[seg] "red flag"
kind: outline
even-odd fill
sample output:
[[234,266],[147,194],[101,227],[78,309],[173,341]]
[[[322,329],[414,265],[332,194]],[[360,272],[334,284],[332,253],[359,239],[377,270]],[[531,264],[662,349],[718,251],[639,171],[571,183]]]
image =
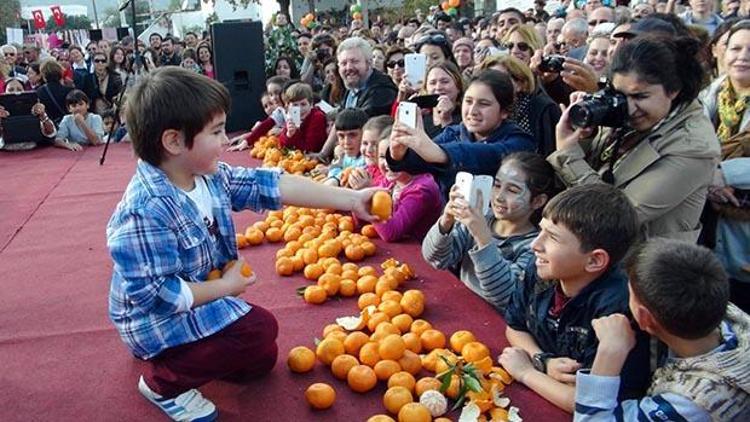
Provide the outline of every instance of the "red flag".
[[52,12],[56,25],[60,27],[63,27],[65,23],[65,18],[61,10],[60,6],[51,6],[50,8]]
[[46,23],[43,15],[42,10],[38,9],[32,11],[33,21],[34,19],[34,25],[36,29],[42,29],[46,27]]

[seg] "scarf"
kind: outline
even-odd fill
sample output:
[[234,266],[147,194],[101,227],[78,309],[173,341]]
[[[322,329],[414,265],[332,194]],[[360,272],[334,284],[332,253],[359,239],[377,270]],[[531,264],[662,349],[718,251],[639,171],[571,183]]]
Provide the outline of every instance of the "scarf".
[[518,95],[514,104],[511,119],[526,132],[532,135],[533,133],[529,120],[531,97],[529,94],[522,93]]
[[728,77],[722,83],[718,95],[718,110],[719,124],[717,130],[717,136],[722,144],[726,142],[734,135],[738,132],[741,121],[748,103],[750,96],[744,95],[738,98]]

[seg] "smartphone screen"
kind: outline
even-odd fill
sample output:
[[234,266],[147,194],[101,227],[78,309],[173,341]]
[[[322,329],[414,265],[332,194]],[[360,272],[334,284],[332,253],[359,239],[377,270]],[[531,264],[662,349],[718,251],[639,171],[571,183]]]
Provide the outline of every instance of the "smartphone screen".
[[291,106],[289,111],[290,117],[291,122],[297,127],[301,126],[301,110],[299,106]]

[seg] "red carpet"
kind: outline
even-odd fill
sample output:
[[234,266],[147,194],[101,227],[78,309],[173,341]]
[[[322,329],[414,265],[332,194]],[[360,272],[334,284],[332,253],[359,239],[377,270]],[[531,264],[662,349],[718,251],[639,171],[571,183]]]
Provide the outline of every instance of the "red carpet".
[[[0,184],[0,270],[3,292],[0,296],[0,360],[3,366],[0,391],[0,421],[50,420],[166,420],[161,413],[138,394],[136,387],[141,363],[130,355],[107,318],[107,298],[111,269],[105,241],[105,226],[136,166],[129,145],[114,145],[103,168],[98,165],[100,147],[76,153],[51,148],[16,154],[0,154],[3,180]],[[293,375],[285,365],[287,350],[298,345],[313,346],[313,340],[335,317],[356,313],[356,298],[329,301],[323,306],[306,305],[295,294],[295,288],[307,284],[301,277],[283,278],[276,275],[271,263],[277,246],[266,245],[241,251],[257,273],[260,281],[245,294],[247,300],[270,309],[280,322],[279,361],[271,375],[246,385],[213,382],[201,390],[219,406],[222,420],[285,421],[359,421],[383,411],[382,402],[383,385],[363,396],[352,392],[320,364],[309,374]],[[375,265],[392,254],[414,266],[419,278],[406,286],[423,289],[427,297],[426,318],[447,335],[458,329],[469,329],[491,347],[494,356],[506,345],[503,322],[497,313],[448,274],[432,270],[422,261],[417,244],[390,245],[379,242],[378,255],[365,262]],[[526,421],[566,420],[571,418],[520,385],[513,385],[506,391]],[[324,412],[312,412],[304,402],[303,391],[309,384],[319,381],[330,382],[339,394],[334,407]],[[236,226],[241,230],[260,216],[247,212],[235,215]],[[226,154],[226,160],[234,164],[249,164],[246,153]]]

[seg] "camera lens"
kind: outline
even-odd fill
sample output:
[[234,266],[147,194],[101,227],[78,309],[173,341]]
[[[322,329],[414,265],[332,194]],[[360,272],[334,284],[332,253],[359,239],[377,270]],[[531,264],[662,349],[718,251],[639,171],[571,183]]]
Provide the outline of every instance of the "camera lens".
[[593,116],[587,104],[583,103],[579,103],[572,106],[569,112],[569,117],[571,124],[574,128],[582,128],[589,127],[593,125]]

